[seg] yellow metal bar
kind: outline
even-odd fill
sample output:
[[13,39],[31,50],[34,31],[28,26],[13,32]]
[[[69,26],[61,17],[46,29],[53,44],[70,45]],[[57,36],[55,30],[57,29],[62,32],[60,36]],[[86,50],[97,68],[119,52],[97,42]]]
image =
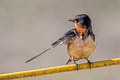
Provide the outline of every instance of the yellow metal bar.
[[[63,72],[75,71],[76,69],[75,65],[74,64],[70,65],[67,65],[55,67],[41,69],[33,70],[18,72],[4,74],[0,74],[0,80],[8,80],[15,79],[24,78],[36,76],[40,76],[45,75],[58,73]],[[102,67],[114,65],[116,65],[120,64],[120,58],[116,58],[111,60],[107,60],[95,62],[94,61],[91,67],[93,68]],[[79,64],[79,70],[89,69],[89,65],[86,63],[82,63],[84,64]]]

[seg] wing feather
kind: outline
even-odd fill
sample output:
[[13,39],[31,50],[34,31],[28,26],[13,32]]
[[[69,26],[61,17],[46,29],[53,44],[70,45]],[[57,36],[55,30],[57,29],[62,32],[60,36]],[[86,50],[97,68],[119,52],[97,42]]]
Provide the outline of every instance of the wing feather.
[[27,63],[42,55],[43,54],[48,51],[60,44],[66,44],[70,42],[70,41],[76,37],[76,31],[77,30],[73,29],[64,34],[64,36],[60,38],[52,44],[51,43],[51,47],[45,50],[33,57],[27,60],[25,63]]
[[67,44],[68,43],[77,36],[76,31],[75,29],[72,29],[70,30],[64,34],[64,36],[58,39],[58,40],[51,44],[52,46],[56,46],[60,44]]

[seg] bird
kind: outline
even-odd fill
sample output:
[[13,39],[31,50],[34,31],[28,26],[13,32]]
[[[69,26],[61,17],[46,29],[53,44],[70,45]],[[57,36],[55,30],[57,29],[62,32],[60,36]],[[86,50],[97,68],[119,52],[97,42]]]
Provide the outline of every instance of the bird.
[[77,71],[79,67],[77,63],[75,62],[81,59],[86,59],[88,64],[89,64],[89,68],[91,69],[91,65],[92,63],[88,58],[92,53],[96,47],[95,42],[95,34],[93,33],[91,21],[90,17],[86,14],[79,14],[77,15],[71,19],[68,20],[71,21],[74,25],[75,28],[72,29],[68,31],[61,37],[51,44],[51,47],[50,47],[42,52],[31,58],[26,61],[25,63],[27,63],[40,56],[46,52],[60,45],[67,45],[67,51],[69,58],[67,62],[66,61],[66,65],[72,61],[73,61],[76,66]]

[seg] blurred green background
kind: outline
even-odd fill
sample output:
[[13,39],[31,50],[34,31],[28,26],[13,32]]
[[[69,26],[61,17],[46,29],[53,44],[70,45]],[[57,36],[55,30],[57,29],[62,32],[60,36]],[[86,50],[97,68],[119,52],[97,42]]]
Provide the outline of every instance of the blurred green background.
[[[97,61],[115,58],[120,57],[120,0],[0,0],[0,74],[27,70],[37,69],[56,66],[64,65],[68,59],[69,58],[67,54],[66,46],[60,46],[48,52],[44,55],[25,65],[25,61],[45,49],[49,47],[51,43],[58,39],[60,37],[67,31],[73,28],[74,28],[74,26],[71,22],[67,21],[76,15],[76,14],[85,13],[89,15],[91,17],[92,21],[93,29],[96,36],[96,44],[97,46],[93,54],[88,58],[92,61]],[[28,78],[26,79],[19,79],[22,80],[74,80],[72,79],[79,80],[120,80],[119,76],[120,74],[120,66],[118,65],[119,66],[114,66],[94,69],[90,70],[86,70],[71,72],[57,74],[39,77]],[[81,60],[77,63],[81,63],[86,62],[86,60]]]

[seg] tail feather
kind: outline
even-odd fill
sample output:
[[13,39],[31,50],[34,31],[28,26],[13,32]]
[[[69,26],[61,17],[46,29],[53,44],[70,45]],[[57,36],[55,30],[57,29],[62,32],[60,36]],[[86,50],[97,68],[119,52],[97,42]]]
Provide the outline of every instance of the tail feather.
[[51,44],[51,47],[47,49],[33,57],[26,61],[25,63],[27,63],[40,56],[46,52],[57,46],[61,44],[66,43],[75,38],[77,35],[76,29],[71,29],[71,30],[65,33],[63,37],[59,38],[58,40]]
[[49,48],[40,53],[26,61],[25,63],[27,63],[31,61],[40,56],[46,52],[52,49],[53,47],[53,46]]

